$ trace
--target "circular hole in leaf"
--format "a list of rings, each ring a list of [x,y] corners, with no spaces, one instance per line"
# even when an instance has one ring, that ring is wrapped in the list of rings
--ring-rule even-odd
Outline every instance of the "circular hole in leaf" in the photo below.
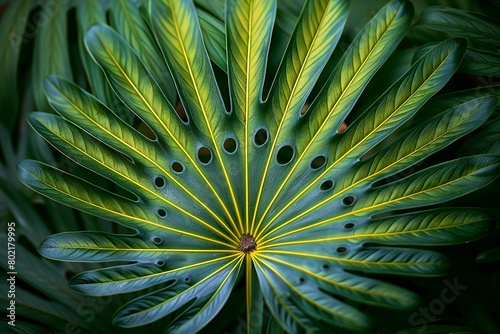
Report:
[[[161,244],[163,240],[162,239],[162,238],[158,236],[154,236],[152,239],[153,242],[158,245],[159,244]],[[166,215],[166,212],[165,213]]]
[[[200,162],[204,164],[208,164],[211,160],[212,159],[212,155],[211,150],[206,147],[201,147],[198,151],[198,158]]]
[[[354,227],[355,226],[354,223],[346,223],[344,226],[345,229],[350,229]]]
[[[300,277],[299,280],[301,283],[305,282],[305,279],[302,277]]]
[[[318,169],[324,166],[326,162],[326,157],[322,156],[316,156],[312,161],[310,167],[313,169]]]
[[[255,133],[254,137],[254,141],[257,146],[261,146],[265,144],[267,142],[268,138],[268,133],[266,129],[262,128]]]
[[[323,267],[323,269],[329,269],[329,265],[325,264],[321,267]]]
[[[184,279],[184,282],[189,282],[190,281],[190,277],[186,276]]]
[[[154,183],[156,187],[161,188],[166,184],[164,183],[166,183],[164,178],[159,176],[155,178]]]
[[[345,253],[347,250],[347,248],[343,246],[339,247],[336,249],[337,253]]]
[[[352,196],[347,196],[343,198],[342,203],[347,206],[349,206],[353,204],[355,200],[356,199]]]
[[[329,180],[327,180],[323,182],[320,187],[321,190],[329,190],[333,188],[333,181]]]
[[[156,263],[157,266],[161,267],[165,265],[165,261],[163,260],[157,260]]]
[[[235,139],[233,138],[228,138],[224,141],[223,146],[224,148],[227,153],[233,153],[235,152],[237,148],[237,144]]]
[[[158,209],[158,212],[157,210],[158,215],[162,218],[166,217],[167,213],[165,209]]]
[[[277,155],[277,162],[282,165],[289,163],[292,159],[294,154],[294,151],[292,147],[288,145],[284,145],[286,146],[281,147],[278,152]]]
[[[172,165],[172,170],[177,173],[182,173],[184,169],[183,165],[178,162],[174,162]]]

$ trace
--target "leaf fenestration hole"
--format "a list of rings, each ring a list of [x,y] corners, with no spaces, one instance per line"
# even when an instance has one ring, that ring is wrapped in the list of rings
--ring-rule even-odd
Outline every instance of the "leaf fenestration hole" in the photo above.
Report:
[[[184,169],[183,165],[178,162],[174,162],[172,165],[172,170],[177,173],[182,173]]]
[[[346,131],[348,127],[347,123],[343,122],[337,131],[340,135],[341,134]]]
[[[345,229],[350,229],[354,227],[355,226],[354,223],[346,223],[344,226]]]
[[[267,142],[268,138],[268,133],[266,129],[262,128],[255,133],[254,137],[254,141],[257,146],[261,146],[265,144]]]
[[[224,140],[223,146],[224,148],[227,153],[233,153],[235,152],[237,148],[237,144],[235,139],[233,138],[228,138]]]
[[[330,268],[329,265],[325,264],[321,267],[323,267],[323,269],[329,269]]]
[[[211,161],[212,157],[212,153],[211,150],[206,147],[201,147],[198,151],[198,157],[199,161],[203,164],[207,164]]]
[[[167,213],[165,209],[158,209],[158,212],[157,210],[158,215],[162,218],[166,217]]]
[[[300,277],[299,280],[301,283],[305,282],[305,279],[302,277]]]
[[[329,190],[333,188],[333,181],[331,180],[327,180],[325,181],[321,184],[320,189],[324,191],[327,190]]]
[[[277,162],[282,165],[284,165],[288,163],[292,160],[294,155],[294,151],[292,147],[288,145],[284,145],[286,146],[281,147],[278,152],[277,155]]]
[[[156,263],[157,266],[161,267],[165,265],[165,261],[163,260],[157,260]]]
[[[182,104],[180,100],[179,101],[175,107],[175,111],[176,113],[179,117],[184,123],[188,123],[188,118],[185,110],[183,105]]]
[[[154,183],[157,188],[161,188],[165,186],[165,182],[166,183],[164,178],[160,176],[159,176],[155,178]]]
[[[190,281],[190,277],[186,276],[184,279],[184,282],[189,282]]]
[[[347,250],[347,248],[343,246],[339,247],[338,246],[336,250],[337,252],[338,253],[345,253]]]
[[[161,244],[163,240],[162,239],[162,238],[158,236],[154,236],[152,239],[153,243],[157,244],[157,245]]]
[[[318,169],[322,167],[326,164],[326,157],[322,156],[316,156],[312,161],[310,167],[313,169]]]
[[[355,201],[355,198],[352,196],[347,196],[342,199],[342,203],[347,206],[348,206],[352,205]]]

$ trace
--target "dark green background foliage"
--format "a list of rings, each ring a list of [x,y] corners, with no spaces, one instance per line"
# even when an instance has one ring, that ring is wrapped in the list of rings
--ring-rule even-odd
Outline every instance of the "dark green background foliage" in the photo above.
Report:
[[[317,332],[322,333],[500,333],[499,209],[500,121],[498,98],[500,94],[500,1],[478,1],[332,1],[325,0],[229,1],[220,0],[138,1],[28,0],[0,2],[0,241],[0,267],[7,273],[7,222],[16,222],[16,327],[7,325],[8,282],[0,279],[1,333],[160,333],[165,332],[250,333]]]

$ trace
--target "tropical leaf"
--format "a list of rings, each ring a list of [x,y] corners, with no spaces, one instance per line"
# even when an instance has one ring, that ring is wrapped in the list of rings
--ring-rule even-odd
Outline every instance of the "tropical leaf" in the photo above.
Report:
[[[428,158],[481,126],[496,108],[498,94],[466,91],[434,98],[457,71],[466,52],[466,40],[455,37],[425,48],[410,68],[379,97],[366,96],[365,88],[391,55],[410,28],[414,12],[409,1],[391,0],[360,32],[323,82],[319,80],[340,38],[348,15],[349,1],[307,0],[300,12],[282,2],[263,0],[207,1],[150,0],[143,8],[122,0],[110,10],[110,23],[106,19],[106,7],[89,2],[79,16],[83,44],[88,52],[84,61],[92,94],[61,76],[51,76],[43,82],[48,103],[59,115],[33,112],[27,118],[34,130],[68,158],[106,180],[112,187],[34,160],[25,160],[16,167],[19,178],[30,188],[55,201],[124,226],[125,232],[88,231],[59,233],[44,239],[38,251],[47,258],[63,261],[108,263],[106,267],[82,272],[70,279],[70,288],[94,297],[138,292],[114,314],[114,324],[130,328],[162,320],[166,332],[191,333],[199,331],[219,313],[239,281],[244,279],[247,332],[276,331],[276,323],[288,332],[329,332],[333,326],[370,332],[370,318],[356,305],[364,304],[401,310],[415,308],[420,300],[416,294],[374,275],[433,276],[445,274],[450,268],[447,258],[434,250],[417,248],[470,242],[493,230],[495,217],[485,209],[445,207],[441,204],[490,184],[500,173],[500,157],[490,148],[491,132],[477,140],[483,151],[436,163]],[[290,38],[277,72],[271,74],[267,62],[273,47],[272,31],[278,26]],[[356,110],[364,98],[374,102],[362,110]],[[268,309],[274,315],[271,321],[263,312]],[[293,29],[289,18],[299,15]],[[274,76],[268,90],[265,81]]]
[[[461,37],[468,38],[474,43],[488,47],[494,52],[500,43],[499,24],[498,22],[486,16],[468,12],[458,9],[439,7],[429,7],[421,15],[418,23],[433,29],[446,32]]]
[[[480,75],[490,76],[496,77],[500,75],[499,63],[497,56],[488,52],[481,51],[469,48],[465,52],[463,61],[459,67],[458,72],[465,73],[470,73]],[[414,55],[413,59],[417,59],[419,58],[431,49],[436,46],[436,43],[430,43],[417,49]]]

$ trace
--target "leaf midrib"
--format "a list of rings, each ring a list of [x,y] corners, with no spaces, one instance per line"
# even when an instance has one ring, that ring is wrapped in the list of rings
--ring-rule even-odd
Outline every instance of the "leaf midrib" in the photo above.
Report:
[[[244,229],[240,213],[239,207],[236,200],[233,188],[228,176],[227,171],[218,146],[213,133],[212,128],[208,119],[206,110],[202,101],[197,83],[194,77],[190,62],[184,45],[184,41],[180,33],[178,20],[175,14],[172,17],[178,41],[181,48],[182,54],[184,58],[184,62],[188,69],[189,77],[191,79],[192,87],[194,88],[198,102],[199,107],[202,112],[204,120],[209,132],[210,138],[213,144],[217,156],[220,161],[220,165],[222,169],[233,203],[236,213],[241,229],[242,234]],[[228,213],[234,228],[237,232],[238,229],[232,218],[232,216]],[[172,7],[172,1],[173,0],[169,1],[171,9]]]
[[[343,98],[358,76],[373,52],[381,42],[385,36],[386,32],[389,30],[392,23],[395,19],[397,15],[396,14],[387,25],[387,27],[378,40],[374,46],[367,55],[359,67],[359,69],[352,78],[343,90],[341,94],[327,115],[314,135],[310,140],[308,144],[303,151],[299,157],[295,162],[291,169],[271,200],[261,218],[259,226],[271,208],[275,201],[295,170],[298,166],[304,156],[317,138],[329,119],[343,99]],[[274,220],[274,219],[267,223],[259,234],[263,233],[266,229]],[[281,211],[275,216],[279,216],[282,212]],[[287,206],[286,206],[283,211],[287,209]]]
[[[352,215],[375,209],[375,208],[392,204],[395,202],[401,201],[414,196],[418,196],[427,192],[431,192],[437,189],[448,186],[454,182],[458,182],[466,178],[482,171],[482,170],[490,168],[492,166],[485,166],[484,168],[478,169],[473,170],[467,174],[442,184],[438,184],[436,187],[429,188],[394,199],[384,202],[380,203],[356,210],[340,215],[312,224],[309,226],[297,229],[293,231],[288,232],[273,238],[266,240],[266,244],[275,240],[283,237],[289,235],[314,227],[329,223],[336,220]]]
[[[185,155],[199,174],[203,179],[211,190],[214,195],[218,200],[230,220],[230,222],[234,225],[232,218],[227,208],[222,200],[204,174],[199,168],[196,163],[186,150],[186,148],[178,141],[176,136],[173,135],[169,129],[158,116],[157,114],[149,103],[143,96],[137,88],[133,83],[120,65],[115,58],[110,50],[106,46],[100,38],[96,35],[106,52],[115,65],[115,66],[122,74],[122,75],[147,107],[152,115],[154,116],[163,129],[167,132],[169,136],[179,148]],[[224,224],[223,225],[227,228],[225,229],[231,230]]]
[[[381,127],[391,120],[394,115],[402,108],[406,106],[409,101],[422,89],[435,74],[445,63],[448,58],[454,53],[450,52],[444,60],[442,60],[440,64],[409,97],[404,101],[382,122],[356,144],[324,170],[315,180],[311,182],[286,205],[266,224],[266,228],[273,222],[287,209],[299,198],[313,186],[319,180],[339,163],[343,161],[346,156],[348,156],[356,149],[371,137]],[[284,225],[281,225],[272,231],[274,231],[279,229]],[[263,228],[259,236],[266,230]],[[269,233],[265,234],[269,236]]]
[[[279,124],[271,146],[262,177],[262,179],[256,201],[256,205],[254,211],[252,221],[252,227],[251,232],[252,234],[258,231],[260,226],[262,223],[264,215],[262,217],[254,228],[255,223],[257,216],[258,209],[260,206],[261,199],[264,186],[267,176],[271,160],[273,156],[278,138],[287,115],[288,114],[290,105],[295,96],[295,92],[299,83],[301,80],[303,72],[307,64],[314,45],[315,46],[320,30],[321,29],[317,29],[314,34],[314,36],[307,51],[306,55],[302,63],[296,79],[294,83],[291,91],[289,95]],[[324,11],[318,26],[321,27],[325,18],[326,11]]]
[[[439,136],[434,137],[433,139],[424,145],[402,157],[398,159],[389,165],[372,174],[369,175],[353,183],[347,187],[329,197],[305,211],[296,216],[292,219],[288,221],[264,235],[263,238],[270,235],[275,232],[280,228],[284,227],[303,216],[313,211],[314,210],[358,185],[358,184],[366,182],[376,177],[381,174],[385,171],[390,169],[394,166],[400,163],[404,160],[410,158],[415,154],[431,145],[443,137],[454,131],[458,127],[462,125],[475,115],[475,113],[471,113],[470,116],[459,122],[453,127],[449,128],[449,130],[443,133]],[[280,215],[277,213],[276,218]]]
[[[143,186],[141,183],[137,182],[116,170],[106,164],[104,164],[99,160],[93,156],[87,153],[88,152],[79,148],[79,147],[68,141],[57,133],[46,127],[45,128],[49,131],[56,137],[66,144],[82,154],[88,158],[86,159],[93,161],[113,174],[120,176],[125,179],[132,184],[153,196],[163,202],[169,205],[191,218],[200,223],[206,227],[232,242],[235,242],[219,230],[215,228],[200,218],[187,211],[153,191]],[[229,247],[231,247],[229,244],[221,243]],[[184,232],[185,234],[190,235],[190,232]],[[215,243],[215,239],[208,239],[214,241]]]

